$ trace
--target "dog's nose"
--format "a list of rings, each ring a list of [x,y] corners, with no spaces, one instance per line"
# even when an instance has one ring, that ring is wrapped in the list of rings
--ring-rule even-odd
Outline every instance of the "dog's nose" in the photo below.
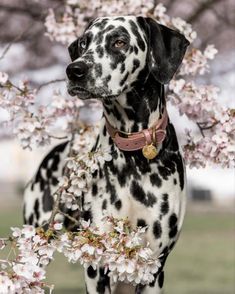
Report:
[[[81,79],[85,77],[88,71],[88,66],[83,62],[74,62],[76,63],[72,63],[67,67],[66,72],[67,75],[69,80],[76,81]]]

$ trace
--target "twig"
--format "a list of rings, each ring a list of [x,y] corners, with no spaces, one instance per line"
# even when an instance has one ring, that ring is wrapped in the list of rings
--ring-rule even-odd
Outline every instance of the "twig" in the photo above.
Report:
[[[2,238],[1,236],[0,241],[5,241],[3,242],[7,241],[10,241],[10,238]]]
[[[0,88],[5,88],[10,89],[12,87],[18,90],[21,94],[25,95],[26,93],[26,91],[20,88],[14,84],[10,81],[8,80],[6,84],[7,85],[4,85],[0,84]]]
[[[203,130],[207,130],[212,128],[218,124],[220,122],[218,121],[217,121],[211,125],[206,127],[202,127]]]
[[[203,133],[203,129],[200,124],[201,123],[196,123],[196,124],[198,127],[203,138],[205,138],[204,131]]]
[[[61,198],[62,192],[62,188],[60,188],[52,195],[56,195],[56,200],[54,204],[52,212],[48,223],[49,223],[49,227],[52,227],[52,225],[55,219],[56,214],[58,214],[59,210],[59,206]]]
[[[44,87],[54,83],[64,82],[67,80],[63,78],[64,79],[57,79],[46,82],[40,85],[37,89],[38,92]]]
[[[49,227],[52,227],[53,223],[55,219],[56,214],[61,213],[65,215],[71,220],[74,222],[75,219],[74,218],[67,215],[66,213],[62,212],[61,211],[59,207],[62,194],[62,192],[64,188],[62,187],[61,187],[56,190],[56,192],[51,196],[56,196],[56,198],[55,202],[53,206],[53,208],[49,221],[48,220]],[[70,145],[69,154],[68,156],[70,157],[73,151],[72,147],[72,143],[75,135],[73,132]],[[64,174],[66,175],[69,174],[69,169],[65,166]],[[76,221],[77,223],[77,220]]]
[[[197,122],[196,124],[198,127],[202,136],[205,137],[204,131],[207,130],[211,129],[219,123],[219,121],[215,121],[214,123],[208,126],[202,126],[204,123],[204,125],[208,124],[206,122],[202,123]]]
[[[50,138],[61,140],[68,139],[68,136],[58,137],[59,136],[49,135]]]
[[[13,263],[11,261],[7,260],[0,259],[0,263],[2,263],[10,265]]]
[[[8,52],[15,41],[15,40],[11,42],[10,42],[3,51],[1,57],[0,55],[0,60],[4,58],[7,53]]]
[[[73,222],[77,225],[79,225],[79,224],[78,220],[77,220],[68,214],[60,210],[57,212],[61,214]]]
[[[10,49],[13,44],[21,39],[24,34],[30,29],[32,28],[32,24],[31,22],[30,26],[29,26],[24,30],[9,43],[5,48],[2,53],[0,57],[0,60],[4,58],[7,53]]]
[[[18,90],[21,94],[25,94],[25,90],[22,89],[17,86],[10,81],[8,81],[9,85],[14,88]]]

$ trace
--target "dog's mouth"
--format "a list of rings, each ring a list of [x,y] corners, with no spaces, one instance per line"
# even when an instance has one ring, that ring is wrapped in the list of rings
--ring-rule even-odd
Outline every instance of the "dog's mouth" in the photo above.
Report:
[[[68,93],[72,96],[79,96],[77,97],[81,99],[96,98],[94,97],[93,97],[91,92],[82,87],[78,86],[73,86],[69,85],[68,88]]]
[[[81,99],[91,99],[91,98],[103,100],[110,100],[114,99],[119,96],[119,94],[115,95],[108,95],[110,94],[102,91],[99,92],[101,93],[94,93],[88,90],[83,87],[75,85],[68,84],[68,91],[69,95],[74,96],[76,96]]]

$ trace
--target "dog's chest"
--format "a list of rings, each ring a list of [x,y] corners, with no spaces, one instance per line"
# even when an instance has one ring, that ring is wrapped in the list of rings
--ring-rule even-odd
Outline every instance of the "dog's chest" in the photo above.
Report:
[[[178,213],[181,193],[179,182],[179,176],[175,168],[166,175],[161,172],[162,164],[157,160],[151,162],[144,159],[141,153],[137,155],[133,156],[129,154],[125,154],[115,148],[115,153],[114,158],[110,161],[100,165],[99,169],[94,175],[90,191],[84,195],[84,211],[89,211],[89,216],[93,223],[102,227],[103,225],[102,219],[107,215],[111,215],[115,217],[128,217],[133,226],[140,225],[152,226],[155,220],[159,220],[163,223],[168,221],[167,217],[177,210]]]

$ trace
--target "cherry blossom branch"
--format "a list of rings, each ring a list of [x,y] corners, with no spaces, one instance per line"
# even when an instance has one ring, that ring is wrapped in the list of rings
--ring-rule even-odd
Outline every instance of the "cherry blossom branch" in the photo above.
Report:
[[[60,210],[60,205],[62,201],[61,202],[62,195],[67,185],[68,184],[63,182],[59,184],[59,187],[55,193],[53,193],[52,197],[56,197],[56,199],[53,206],[52,212],[50,218],[48,222],[49,223],[49,227],[53,227],[54,221],[55,223],[55,218],[58,213],[63,214],[61,215],[65,216],[74,222],[74,219],[76,224],[77,222],[77,220],[65,213]],[[70,177],[71,172],[70,171],[66,164],[64,174],[64,177]],[[72,145],[70,142],[68,158],[69,157],[71,157],[74,152],[73,147],[72,149]],[[71,142],[73,142],[75,134],[73,133]]]
[[[29,30],[32,26],[32,24],[29,26],[24,30],[9,43],[5,48],[0,56],[0,60],[2,60],[6,55],[8,51],[9,51],[13,44],[21,40],[22,36],[29,31]]]
[[[208,123],[209,122],[202,122],[204,123],[198,122],[196,122],[196,124],[198,127],[203,138],[204,137],[205,137],[204,131],[207,130],[209,130],[213,128],[218,124],[219,124],[219,121],[215,121],[214,123],[208,126],[207,127]]]
[[[56,199],[54,203],[51,215],[48,222],[49,224],[49,228],[53,227],[53,225],[55,221],[55,217],[59,212],[59,206],[61,201],[61,197],[63,189],[61,188],[60,188],[54,193],[53,193],[52,197],[55,196],[56,196]]]
[[[66,80],[65,78],[60,78],[62,79],[57,79],[46,82],[42,84],[37,88],[37,92],[39,92],[42,88],[47,86],[51,84],[63,82],[67,81]]]
[[[203,131],[203,129],[199,123],[197,121],[196,125],[197,125],[202,136],[203,137],[205,137],[205,135]]]
[[[71,221],[76,225],[79,226],[80,224],[80,222],[76,219],[70,215],[64,212],[59,209],[58,208],[58,213],[62,214],[63,216],[67,218]]]
[[[42,281],[45,277],[46,272],[45,267],[53,258],[54,253],[57,251],[64,254],[70,262],[74,263],[79,261],[85,267],[91,266],[95,269],[98,264],[104,266],[113,282],[117,282],[120,279],[135,285],[140,283],[145,284],[149,284],[154,280],[154,276],[161,266],[161,261],[162,255],[154,257],[153,251],[149,248],[149,244],[143,244],[142,239],[143,234],[147,228],[139,228],[133,229],[127,219],[116,219],[112,217],[106,217],[102,220],[110,225],[108,231],[104,233],[97,227],[91,227],[89,222],[82,221],[81,228],[78,232],[64,232],[59,224],[55,222],[54,226],[45,231],[41,228],[36,229],[32,226],[25,226],[21,229],[17,228],[12,228],[11,247],[16,247],[18,252],[13,260],[0,259],[0,264],[4,270],[0,271],[1,287],[1,292],[5,293],[22,293],[22,290],[37,293],[45,293],[42,287],[47,287],[52,290],[53,286],[48,285]]]
[[[211,129],[217,125],[218,123],[219,125],[219,121],[215,121],[214,123],[208,126],[207,127],[208,123],[206,122],[202,122],[204,123],[198,122],[197,123],[200,127],[202,130],[207,130]]]
[[[31,149],[37,146],[48,144],[50,144],[50,139],[67,139],[69,135],[77,125],[76,117],[78,116],[79,109],[84,103],[76,98],[66,98],[57,91],[52,95],[50,103],[46,106],[39,106],[35,105],[35,97],[37,93],[37,89],[30,89],[28,82],[22,81],[19,85],[16,85],[10,81],[7,74],[0,72],[0,106],[9,112],[8,124],[13,125],[13,131],[19,138],[23,147]],[[61,118],[63,119],[65,136],[56,136],[53,126]],[[32,106],[34,106],[34,111]]]
[[[68,139],[68,136],[60,136],[50,135],[49,134],[50,138],[54,139],[63,140]]]
[[[28,92],[27,91],[26,89],[22,89],[19,87],[15,85],[15,84],[8,80],[8,84],[7,82],[6,87],[12,87],[19,91],[20,93],[20,94],[24,95]]]

